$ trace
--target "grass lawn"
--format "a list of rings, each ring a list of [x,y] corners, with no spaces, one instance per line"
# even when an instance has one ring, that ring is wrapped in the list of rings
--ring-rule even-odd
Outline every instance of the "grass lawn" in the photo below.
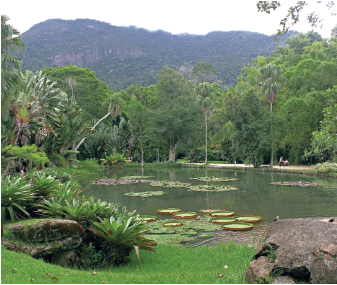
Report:
[[[132,254],[132,260],[128,265],[124,266],[101,269],[93,269],[89,271],[83,271],[66,268],[46,263],[41,260],[37,260],[25,254],[8,251],[2,244],[1,253],[1,284],[8,284],[94,284],[98,283],[103,284],[107,283],[122,284],[130,283],[155,284],[162,284],[171,283],[180,284],[185,283],[192,284],[212,284],[216,283],[239,284],[246,283],[244,276],[246,270],[256,250],[256,249],[246,245],[230,244],[223,244],[215,246],[205,246],[192,248],[188,247],[183,248],[175,245],[171,245],[159,244],[155,253],[140,250],[140,263],[138,260],[134,251]]]

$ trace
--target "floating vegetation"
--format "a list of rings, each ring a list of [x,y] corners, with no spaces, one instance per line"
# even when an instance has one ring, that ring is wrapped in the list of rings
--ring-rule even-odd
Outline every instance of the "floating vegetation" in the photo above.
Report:
[[[173,208],[169,208],[167,209],[158,209],[157,212],[158,214],[169,215],[167,214],[172,214],[177,212],[181,212],[181,209]]]
[[[134,179],[138,180],[147,179],[155,176],[124,176],[126,177],[121,177],[121,179]]]
[[[226,223],[222,225],[222,228],[228,230],[238,231],[245,230],[249,230],[253,228],[254,227],[253,224],[241,222],[236,222],[232,223]]]
[[[312,186],[316,186],[316,187],[320,185],[318,184],[317,184],[310,182],[305,182],[303,180],[299,181],[288,181],[290,182],[286,181],[280,182],[269,183],[273,185],[290,186],[298,186],[305,187]]]
[[[140,215],[138,218],[138,220],[140,220],[148,222],[156,221],[158,219],[156,218],[158,217],[154,216]]]
[[[148,191],[144,192],[133,192],[125,193],[124,195],[131,197],[144,197],[142,198],[146,197],[157,196],[161,196],[165,194],[167,194],[162,191]]]
[[[172,227],[183,226],[183,223],[182,222],[174,221],[168,221],[162,224],[164,227]]]
[[[201,181],[219,182],[236,181],[240,180],[236,178],[226,177],[210,176],[212,177],[205,177],[189,178],[191,179],[195,179]]]
[[[173,230],[166,230],[165,228],[163,229],[159,229],[153,230],[148,233],[152,234],[172,234],[176,232]]]
[[[258,222],[262,220],[262,217],[258,216],[252,216],[248,215],[246,216],[241,216],[237,218],[237,221],[243,222],[254,223]]]
[[[230,185],[225,186],[217,185],[195,185],[193,186],[189,186],[187,191],[191,191],[206,192],[222,192],[227,191],[238,190],[238,188],[234,186],[228,186]]]
[[[234,216],[234,212],[228,211],[219,211],[217,212],[213,212],[209,213],[209,216],[214,217],[229,217]]]
[[[173,213],[172,216],[173,218],[186,219],[191,218],[195,218],[197,217],[197,213],[193,212],[176,212],[178,213]]]
[[[147,183],[151,181],[151,180],[133,179],[123,179],[107,178],[103,178],[101,179],[95,179],[94,181],[90,181],[94,184],[99,185],[103,185],[107,186],[114,185],[133,184],[138,183]]]
[[[228,223],[232,223],[237,221],[237,218],[231,217],[223,217],[221,218],[211,218],[210,221],[211,222],[215,224],[221,224]]]
[[[223,209],[224,210],[207,209],[209,210],[199,210],[200,213],[207,213],[219,211],[227,211]]]
[[[178,181],[174,181],[164,180],[162,181],[151,181],[150,184],[151,186],[155,186],[169,188],[186,188],[190,186],[192,184],[188,183],[182,183]]]

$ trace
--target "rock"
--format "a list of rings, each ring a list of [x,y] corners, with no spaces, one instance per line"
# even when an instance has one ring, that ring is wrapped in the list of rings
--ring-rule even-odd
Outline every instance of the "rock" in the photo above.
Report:
[[[10,225],[5,228],[11,230],[15,237],[19,239],[34,242],[51,241],[73,236],[75,235],[79,235],[81,230],[80,225],[75,221],[70,220],[54,219],[47,219],[39,221],[27,226],[21,224],[15,225]]]
[[[262,241],[255,255],[246,272],[245,277],[249,283],[268,282],[273,280],[277,283],[299,282],[304,283],[314,283],[337,284],[337,218],[306,218],[302,219],[292,219],[282,220],[272,223],[264,234]],[[289,276],[287,280],[279,277]],[[291,281],[289,278],[295,279]]]
[[[31,256],[36,258],[48,256],[52,256],[59,252],[68,251],[78,247],[82,243],[82,238],[80,237],[82,228],[80,226],[76,221],[57,219],[46,219],[44,220],[40,220],[28,225],[19,224],[6,226],[7,230],[9,230],[9,234],[6,234],[2,242],[6,247],[7,249],[28,254]]]
[[[57,240],[49,243],[37,244],[27,244],[18,242],[6,241],[3,242],[7,249],[16,251],[17,252],[21,252],[29,255],[35,258],[37,258],[54,255],[59,252],[68,251],[77,247],[81,244],[82,240],[78,235],[73,237],[69,237],[61,240]]]

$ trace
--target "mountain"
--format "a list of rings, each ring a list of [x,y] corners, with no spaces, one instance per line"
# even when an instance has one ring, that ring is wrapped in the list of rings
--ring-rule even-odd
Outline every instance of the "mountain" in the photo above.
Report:
[[[119,91],[133,84],[137,84],[141,86],[147,86],[156,83],[156,74],[166,65],[176,69],[188,61],[194,66],[199,60],[214,64],[218,77],[225,85],[230,86],[234,85],[242,67],[250,63],[252,59],[259,55],[268,57],[277,45],[273,36],[268,36],[263,34],[243,31],[217,32],[212,32],[205,35],[192,35],[188,34],[174,35],[160,30],[153,32],[141,28],[113,26],[105,22],[87,19],[67,20],[51,19],[35,25],[21,36],[26,46],[26,54],[24,60],[24,68],[34,71],[48,67],[55,67],[69,64],[83,67],[87,67],[96,72],[96,76],[114,91]],[[285,40],[295,33],[291,33],[282,39],[279,44],[284,44]]]

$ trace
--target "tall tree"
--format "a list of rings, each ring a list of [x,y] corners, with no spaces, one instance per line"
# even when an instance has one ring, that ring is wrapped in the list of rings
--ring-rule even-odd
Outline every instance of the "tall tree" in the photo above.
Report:
[[[257,78],[261,87],[262,94],[264,95],[265,101],[270,104],[271,126],[271,140],[272,138],[271,147],[271,160],[270,164],[273,168],[274,149],[273,148],[274,144],[273,139],[273,118],[272,120],[273,103],[277,95],[280,91],[282,84],[285,82],[286,78],[281,76],[283,72],[284,72],[282,68],[274,64],[267,64],[266,66],[262,67],[258,70],[258,74],[259,74]]]
[[[193,137],[197,132],[200,116],[200,112],[195,104],[191,104],[192,97],[190,96],[190,92],[187,80],[180,74],[174,70],[166,66],[165,66],[163,71],[159,73],[157,78],[158,102],[156,114],[155,118],[153,118],[153,122],[157,129],[160,137],[168,143],[169,147],[169,161],[175,161],[176,154],[176,150],[178,143],[185,143]]]
[[[198,104],[200,105],[205,117],[205,163],[207,163],[207,153],[208,155],[207,146],[208,148],[207,141],[208,125],[208,121],[209,113],[213,106],[213,104],[212,100],[213,100],[215,96],[213,92],[214,92],[214,89],[211,83],[207,82],[202,82],[204,83],[199,83],[196,88],[197,100]]]

